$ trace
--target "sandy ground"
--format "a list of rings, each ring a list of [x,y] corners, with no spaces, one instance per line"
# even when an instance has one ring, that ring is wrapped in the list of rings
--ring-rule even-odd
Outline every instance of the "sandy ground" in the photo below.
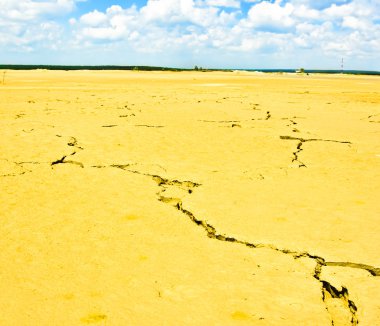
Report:
[[[234,73],[170,72],[96,72],[8,71],[0,88],[1,139],[0,144],[0,245],[0,325],[229,325],[380,325],[380,203],[380,81],[379,77]]]

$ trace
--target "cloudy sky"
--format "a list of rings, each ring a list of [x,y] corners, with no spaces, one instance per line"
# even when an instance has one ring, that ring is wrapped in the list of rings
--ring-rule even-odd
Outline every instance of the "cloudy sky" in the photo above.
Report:
[[[343,57],[346,69],[380,70],[380,0],[274,0],[270,1],[254,0],[25,0],[0,0],[0,63],[17,64],[82,64],[153,65],[183,67],[199,66],[213,68],[284,68],[339,69]]]

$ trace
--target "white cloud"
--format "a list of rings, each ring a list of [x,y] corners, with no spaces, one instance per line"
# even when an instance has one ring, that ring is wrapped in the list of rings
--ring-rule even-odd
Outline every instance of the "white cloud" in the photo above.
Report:
[[[279,0],[274,2],[262,1],[246,1],[252,4],[245,16],[235,1],[225,0],[150,0],[140,10],[135,7],[124,9],[119,6],[110,7],[105,13],[93,12],[81,17],[78,24],[74,25],[77,44],[94,42],[94,46],[98,46],[98,41],[107,42],[123,42],[133,51],[147,53],[174,52],[186,49],[193,54],[211,50],[235,53],[259,53],[275,56],[295,56],[298,50],[309,50],[330,56],[353,55],[366,52],[364,49],[378,49],[377,41],[367,33],[371,30],[372,35],[378,35],[377,28],[371,21],[375,6],[369,8],[361,2],[366,0],[343,1],[327,6],[327,2],[319,9],[310,1],[296,0],[287,2]],[[231,9],[227,12],[222,9],[227,6]]]
[[[363,29],[361,30],[367,29],[370,27],[367,21],[365,21],[361,20],[356,17],[352,16],[345,16],[347,17],[343,17],[343,19],[342,26],[356,30]]]
[[[345,16],[353,14],[355,9],[351,2],[351,4],[341,5],[337,5],[333,3],[332,5],[324,10],[323,9],[323,14],[324,14],[329,18],[341,18]]]
[[[96,10],[93,11],[82,16],[81,15],[80,22],[83,23],[84,25],[93,26],[98,26],[103,24],[107,22],[107,18],[106,14],[100,12]]]
[[[189,47],[205,43],[209,38],[207,30],[215,26],[228,26],[234,23],[236,19],[236,12],[229,13],[209,5],[205,2],[197,3],[191,0],[149,0],[146,5],[139,10],[134,7],[124,9],[119,6],[113,6],[107,9],[105,13],[92,12],[82,16],[79,20],[81,24],[76,30],[76,34],[77,44],[87,38],[109,40],[111,41],[123,39],[127,41],[132,42],[131,46],[146,51],[147,46],[156,49],[160,46],[167,48],[171,46],[175,47],[179,44]],[[143,35],[143,39],[138,38]],[[146,46],[142,44],[146,42]]]
[[[0,8],[2,8],[0,15],[0,19],[27,21],[34,20],[39,18],[45,15],[61,15],[69,12],[73,10],[75,6],[75,0],[47,0],[43,1],[21,0],[16,1],[12,0],[0,0]]]
[[[295,7],[292,13],[294,16],[300,19],[305,20],[321,20],[322,18],[320,11],[311,8],[302,4],[301,6]]]
[[[148,0],[147,4],[139,12],[141,21],[147,23],[162,23],[166,24],[181,23],[191,23],[202,26],[209,26],[214,24],[217,22],[219,9],[202,2],[198,4],[191,0]]]
[[[274,3],[264,2],[255,5],[249,10],[247,22],[254,28],[273,29],[279,30],[288,28],[294,26],[295,21],[292,15],[294,11],[294,6],[288,2],[285,6],[281,6],[279,0]]]
[[[333,2],[328,0],[315,1],[309,0],[277,0],[273,1],[251,0],[148,0],[143,7],[112,5],[104,11],[94,10],[83,14],[79,17],[70,17],[70,13],[74,13],[75,5],[78,0],[0,0],[0,45],[12,47],[21,51],[31,51],[39,47],[74,49],[79,53],[84,46],[98,50],[123,49],[124,53],[135,53],[135,58],[146,58],[150,55],[165,53],[165,57],[175,57],[178,61],[185,62],[184,56],[190,57],[203,55],[210,62],[222,62],[223,57],[235,62],[242,62],[239,58],[265,57],[275,59],[295,58],[308,51],[310,56],[318,54],[317,62],[325,56],[331,58],[339,56],[357,56],[377,59],[380,51],[380,0],[338,0]],[[57,17],[64,17],[65,25],[57,22]]]
[[[142,16],[148,21],[162,20],[163,21],[169,21],[177,20],[179,15],[181,11],[181,5],[185,2],[182,0],[148,0],[147,5],[142,8],[141,11]],[[190,2],[185,0],[188,4]]]
[[[58,48],[60,41],[60,37],[64,28],[53,20],[55,18],[67,14],[74,10],[75,6],[76,0],[17,0],[0,0],[0,45],[8,47],[14,47],[15,49],[31,51],[38,46],[42,46],[50,48]]]
[[[138,32],[137,30],[144,27],[139,23],[137,10],[134,6],[128,9],[124,9],[119,6],[112,6],[103,13],[96,11],[91,12],[80,17],[79,21],[80,25],[75,27],[79,28],[75,31],[76,35],[76,44],[81,44],[85,40],[89,41],[93,40],[97,41],[101,40],[110,42],[123,39],[127,40],[128,38],[135,39]]]
[[[207,0],[206,3],[207,5],[211,6],[222,7],[239,8],[240,8],[240,1],[236,0]]]

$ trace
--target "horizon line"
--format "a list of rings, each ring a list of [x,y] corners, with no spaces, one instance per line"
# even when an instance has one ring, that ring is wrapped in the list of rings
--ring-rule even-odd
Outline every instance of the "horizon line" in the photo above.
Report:
[[[61,64],[0,64],[0,70],[8,69],[9,70],[34,70],[38,69],[57,70],[131,70],[154,71],[227,71],[274,72],[282,72],[327,73],[363,74],[380,75],[380,71],[374,70],[346,69],[326,69],[320,68],[316,69],[298,68],[209,68],[199,67],[196,65],[192,68],[159,66],[141,65],[115,65],[111,64],[101,65],[77,65],[73,64],[69,65]]]

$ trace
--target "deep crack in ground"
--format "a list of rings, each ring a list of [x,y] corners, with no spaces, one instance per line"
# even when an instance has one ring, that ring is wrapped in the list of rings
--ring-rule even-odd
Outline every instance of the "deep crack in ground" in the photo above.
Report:
[[[328,300],[333,299],[340,300],[341,303],[350,314],[350,325],[356,326],[359,322],[357,314],[358,309],[354,301],[350,299],[348,290],[344,285],[340,291],[329,282],[321,278],[321,274],[323,266],[337,266],[355,268],[366,270],[373,276],[380,276],[380,268],[358,263],[344,262],[327,262],[323,257],[305,252],[301,252],[277,247],[271,244],[265,244],[249,242],[218,232],[216,228],[205,220],[199,219],[190,211],[184,208],[181,198],[168,197],[163,194],[168,186],[175,186],[187,191],[190,195],[194,188],[201,186],[198,182],[187,181],[171,180],[160,176],[129,169],[130,164],[115,164],[110,166],[117,168],[133,173],[151,177],[161,189],[157,194],[158,200],[175,208],[188,217],[191,221],[205,230],[208,237],[216,240],[240,244],[255,249],[264,248],[277,251],[287,255],[291,255],[294,259],[305,258],[309,258],[315,261],[316,265],[313,276],[321,285],[321,297],[331,318],[331,324],[335,325],[333,313],[330,312],[328,306]],[[286,136],[280,136],[284,139],[298,140],[302,143],[308,141],[330,141],[342,143],[351,143],[331,140],[311,139],[305,139]]]
[[[234,243],[243,245],[249,248],[258,249],[262,248],[276,251],[287,255],[291,255],[294,259],[307,258],[314,260],[316,264],[313,276],[321,285],[321,296],[326,305],[326,310],[330,313],[332,325],[334,325],[334,317],[329,311],[327,304],[327,300],[332,299],[340,300],[343,306],[349,311],[351,318],[351,325],[358,325],[359,321],[357,315],[358,308],[354,302],[350,299],[348,290],[344,285],[340,291],[327,281],[321,278],[321,274],[323,266],[336,266],[361,269],[365,270],[375,277],[380,276],[380,268],[364,264],[349,262],[328,262],[323,257],[306,252],[296,251],[289,249],[276,247],[272,244],[257,243],[246,241],[218,232],[216,228],[205,220],[197,218],[192,212],[183,207],[182,199],[165,196],[165,192],[167,188],[173,186],[182,189],[188,194],[192,194],[194,189],[201,186],[201,184],[193,181],[182,181],[175,179],[168,179],[155,174],[146,173],[131,168],[137,164],[112,164],[110,165],[93,165],[92,168],[116,168],[121,169],[130,173],[137,174],[149,177],[154,181],[160,189],[157,193],[158,200],[175,208],[190,219],[195,224],[203,228],[209,238],[221,241]],[[51,163],[51,165],[64,164],[66,163],[77,164],[84,168],[83,163],[66,160],[67,155],[63,157]],[[302,143],[308,141],[332,141],[334,140],[305,139],[287,136],[281,136],[281,139],[299,140]],[[76,151],[70,154],[70,156],[75,155]],[[341,143],[351,143],[345,142],[333,141]],[[39,162],[31,162],[35,165]]]
[[[350,320],[351,325],[358,325],[359,321],[357,315],[358,306],[350,299],[348,289],[344,285],[340,291],[327,281],[321,278],[321,274],[323,266],[337,266],[357,268],[366,270],[373,276],[380,276],[380,269],[372,266],[356,263],[332,262],[328,262],[322,257],[305,252],[301,252],[279,248],[271,244],[263,244],[250,242],[238,239],[234,237],[218,232],[215,227],[206,221],[198,218],[190,211],[184,208],[180,198],[165,197],[163,194],[167,186],[176,186],[188,191],[188,193],[192,193],[193,188],[199,187],[201,184],[190,181],[186,181],[170,180],[157,175],[144,174],[134,170],[129,172],[150,176],[154,180],[161,189],[157,194],[159,201],[172,206],[188,217],[191,221],[205,230],[208,237],[216,240],[240,244],[254,249],[263,248],[274,250],[284,254],[291,255],[294,259],[298,259],[302,257],[313,259],[316,263],[316,265],[313,276],[321,285],[322,299],[326,305],[326,309],[330,314],[332,326],[334,323],[334,315],[329,311],[327,303],[328,299],[335,299],[340,300],[342,304],[348,311],[351,317]],[[113,166],[129,171],[125,166],[115,165]]]
[[[326,310],[330,313],[332,326],[334,323],[334,317],[328,308],[327,301],[330,299],[340,300],[343,306],[349,311],[351,318],[351,325],[356,326],[359,322],[357,315],[358,308],[354,302],[350,299],[348,290],[344,285],[340,291],[327,281],[321,278],[321,274],[323,266],[337,266],[362,269],[367,271],[373,276],[380,276],[380,269],[373,266],[358,263],[346,262],[328,262],[323,257],[305,252],[296,251],[283,248],[279,248],[272,244],[266,244],[250,242],[238,239],[234,237],[218,232],[216,228],[205,220],[199,219],[190,211],[184,208],[181,198],[168,197],[164,195],[167,187],[174,186],[186,191],[189,195],[193,193],[193,189],[202,185],[192,181],[181,181],[174,179],[173,180],[154,174],[144,173],[131,167],[136,164],[112,164],[110,165],[101,165],[91,166],[94,168],[107,168],[109,167],[121,169],[128,172],[145,176],[152,178],[156,183],[160,190],[157,194],[158,200],[175,208],[190,219],[195,224],[203,228],[209,238],[221,241],[234,243],[243,245],[250,248],[257,249],[263,248],[273,250],[287,255],[291,255],[294,259],[307,258],[314,260],[316,264],[313,276],[321,285],[321,296],[326,306]],[[342,142],[330,140],[312,139],[305,139],[287,136],[281,136],[281,139],[299,140],[302,143],[308,141],[330,141],[342,143],[351,143],[349,142]],[[56,164],[65,163],[75,163],[71,161],[66,161],[66,155],[60,159],[52,163]]]

